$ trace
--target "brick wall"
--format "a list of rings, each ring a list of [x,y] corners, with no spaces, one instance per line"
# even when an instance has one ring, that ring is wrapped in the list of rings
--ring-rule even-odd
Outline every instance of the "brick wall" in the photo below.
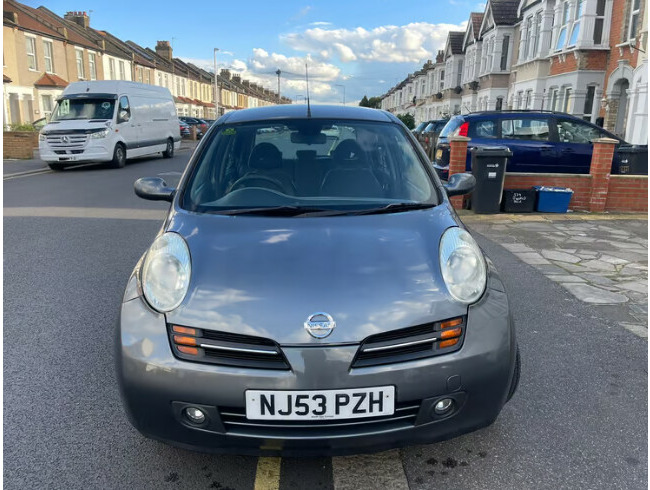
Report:
[[[569,187],[574,191],[569,208],[575,210],[588,210],[591,196],[592,175],[586,174],[567,174],[545,173],[506,173],[504,189],[528,189],[535,186]]]
[[[609,185],[609,192],[607,198],[605,207],[606,211],[629,212],[648,212],[648,176],[628,175],[611,175]]]
[[[582,70],[588,70],[603,71],[606,69],[608,60],[608,51],[578,51],[576,57],[573,52],[568,53],[565,55],[552,57],[552,62],[550,68],[550,75],[557,75]]]
[[[23,132],[3,132],[3,158],[12,159],[29,159],[33,158],[34,150],[38,148],[38,141],[39,133],[27,131]]]

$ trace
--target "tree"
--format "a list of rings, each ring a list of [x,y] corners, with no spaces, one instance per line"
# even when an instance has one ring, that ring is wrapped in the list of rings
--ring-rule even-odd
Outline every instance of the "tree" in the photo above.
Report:
[[[408,113],[404,114],[398,114],[397,117],[399,119],[406,125],[408,129],[414,129],[415,125],[414,116]]]
[[[379,109],[381,108],[381,97],[371,97],[368,101],[369,104],[368,107]]]
[[[379,109],[381,108],[381,97],[372,97],[369,99],[365,94],[363,98],[358,105],[362,107],[367,107]]]

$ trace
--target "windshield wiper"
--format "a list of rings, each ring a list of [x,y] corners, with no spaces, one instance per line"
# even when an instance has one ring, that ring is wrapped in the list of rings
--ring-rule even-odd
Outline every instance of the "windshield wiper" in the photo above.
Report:
[[[230,215],[249,215],[272,216],[292,216],[309,215],[313,213],[318,214],[332,212],[330,210],[314,207],[305,207],[285,205],[285,206],[256,207],[248,208],[241,208],[221,210],[214,211],[219,214]]]
[[[430,203],[405,203],[393,203],[380,207],[354,211],[350,211],[348,214],[358,215],[377,214],[400,212],[412,210],[433,208],[437,205]]]

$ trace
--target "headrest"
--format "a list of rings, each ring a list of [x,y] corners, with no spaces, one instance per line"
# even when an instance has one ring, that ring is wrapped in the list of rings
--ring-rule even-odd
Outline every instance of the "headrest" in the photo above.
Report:
[[[358,162],[360,163],[365,162],[365,154],[358,143],[352,139],[347,139],[340,142],[332,152],[333,158],[340,163],[353,163]]]
[[[249,160],[249,168],[256,169],[266,170],[280,168],[282,167],[282,154],[276,146],[270,143],[261,143],[256,145],[251,153]]]

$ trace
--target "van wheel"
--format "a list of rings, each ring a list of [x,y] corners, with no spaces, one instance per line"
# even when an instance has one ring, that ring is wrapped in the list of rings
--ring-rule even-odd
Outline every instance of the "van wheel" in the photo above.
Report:
[[[123,144],[119,143],[115,147],[113,159],[111,163],[111,168],[123,168],[126,163],[126,150]]]
[[[172,139],[168,139],[167,142],[166,150],[162,152],[163,157],[166,158],[172,158],[174,155],[174,143]]]
[[[59,163],[49,163],[48,165],[51,170],[56,171],[60,171],[64,169],[64,165]]]

